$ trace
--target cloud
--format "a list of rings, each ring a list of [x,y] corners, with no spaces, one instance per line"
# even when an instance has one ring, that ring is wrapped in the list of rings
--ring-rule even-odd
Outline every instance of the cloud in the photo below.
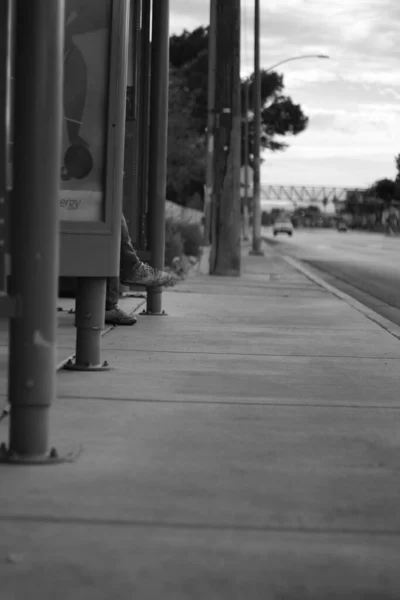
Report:
[[[310,117],[310,124],[307,130],[295,138],[286,138],[291,147],[284,153],[267,154],[263,172],[272,177],[276,183],[300,180],[315,184],[349,182],[367,185],[376,179],[384,177],[395,177],[394,156],[400,152],[400,103],[400,71],[398,67],[400,30],[400,1],[392,0],[261,0],[261,65],[266,68],[289,57],[307,54],[329,54],[330,60],[309,59],[289,62],[276,69],[284,75],[285,91]],[[174,31],[179,33],[183,28],[192,29],[200,24],[207,25],[209,18],[209,3],[198,0],[171,0],[171,24]],[[254,0],[242,0],[242,72],[247,75],[253,71],[254,59],[253,20]]]

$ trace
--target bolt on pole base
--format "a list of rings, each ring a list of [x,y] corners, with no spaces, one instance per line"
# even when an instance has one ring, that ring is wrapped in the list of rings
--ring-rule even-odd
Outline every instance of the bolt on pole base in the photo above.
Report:
[[[82,450],[80,447],[78,450],[61,455],[58,452],[54,447],[48,452],[42,455],[21,455],[8,448],[4,442],[0,446],[0,464],[5,464],[27,466],[31,465],[34,466],[58,465],[59,464],[76,462],[80,455]]]
[[[107,371],[111,369],[110,364],[106,361],[97,365],[93,365],[89,363],[85,364],[80,364],[75,362],[71,359],[69,359],[63,368],[64,370],[77,371],[87,371],[91,372],[96,371]]]
[[[75,325],[77,330],[75,359],[69,359],[64,366],[64,370],[90,372],[105,371],[110,370],[110,366],[107,361],[102,361],[100,356],[101,352],[101,344],[102,330],[104,326],[105,316],[106,286],[106,278],[79,278],[78,282],[76,298]]]
[[[144,310],[139,314],[142,316],[168,316],[168,315],[165,310],[163,310],[160,312],[153,312],[148,310]]]

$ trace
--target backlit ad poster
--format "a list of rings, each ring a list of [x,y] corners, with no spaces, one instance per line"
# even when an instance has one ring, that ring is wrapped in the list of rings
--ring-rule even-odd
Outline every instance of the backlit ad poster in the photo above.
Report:
[[[64,106],[62,159],[60,193],[60,221],[83,221],[96,222],[104,220],[104,211],[106,176],[107,142],[111,24],[111,0],[67,0],[66,5],[64,63],[64,87],[63,102]]]

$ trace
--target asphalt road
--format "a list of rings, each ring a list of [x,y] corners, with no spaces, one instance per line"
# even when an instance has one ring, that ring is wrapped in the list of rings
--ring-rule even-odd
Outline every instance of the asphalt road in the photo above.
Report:
[[[393,238],[380,234],[373,234],[349,231],[341,234],[335,230],[296,230],[292,238],[282,234],[275,239],[270,228],[263,228],[263,237],[279,251],[291,256],[311,266],[328,282],[355,298],[362,303],[393,322],[400,325],[400,238]]]

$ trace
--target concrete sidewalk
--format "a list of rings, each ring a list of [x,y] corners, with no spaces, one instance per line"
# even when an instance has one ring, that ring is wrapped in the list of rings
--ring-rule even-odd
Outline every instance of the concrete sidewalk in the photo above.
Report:
[[[75,309],[75,299],[59,298],[58,303],[57,322],[58,320],[57,339],[57,370],[61,369],[67,360],[74,356],[76,343],[75,315],[72,313]],[[3,408],[7,403],[8,336],[8,321],[3,318],[0,322],[0,415]],[[128,313],[137,313],[146,303],[146,295],[142,293],[130,293],[124,295],[119,302],[119,306]],[[107,334],[115,328],[106,326],[103,332],[103,336]]]
[[[266,257],[244,257],[242,278],[219,278],[200,275],[163,294],[167,317],[141,317],[134,328],[117,328],[104,338],[103,355],[115,369],[105,373],[58,373],[59,394],[52,411],[52,443],[61,453],[82,448],[75,463],[42,467],[0,467],[0,599],[83,600],[135,599],[262,600],[398,599],[400,595],[400,478],[399,427],[400,341],[350,305],[314,283],[266,248]],[[0,423],[0,438],[6,435],[5,421]]]

